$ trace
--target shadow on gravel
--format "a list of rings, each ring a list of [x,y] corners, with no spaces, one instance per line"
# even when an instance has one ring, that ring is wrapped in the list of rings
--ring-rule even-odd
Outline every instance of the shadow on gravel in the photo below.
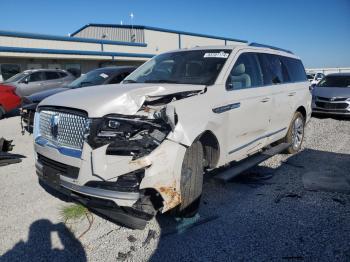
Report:
[[[0,259],[0,261],[25,261],[23,262],[40,261],[87,261],[85,250],[81,244],[68,229],[63,223],[53,224],[48,219],[42,219],[34,222],[30,227],[28,240],[26,243],[22,240],[17,243],[13,248],[5,253]],[[63,249],[59,248],[53,248],[51,238],[53,232],[56,232],[63,247]]]
[[[148,261],[302,261],[350,261],[349,233],[350,195],[336,192],[308,191],[304,188],[302,177],[306,173],[312,171],[321,173],[325,171],[350,178],[350,154],[343,154],[306,149],[299,153],[290,157],[277,168],[258,166],[233,179],[230,183],[223,185],[206,178],[199,215],[191,219],[177,220],[167,215],[161,215],[156,217],[161,229],[158,246]]]

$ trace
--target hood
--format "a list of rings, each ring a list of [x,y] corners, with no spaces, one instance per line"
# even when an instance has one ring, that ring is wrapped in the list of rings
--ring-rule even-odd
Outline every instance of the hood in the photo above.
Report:
[[[172,84],[119,84],[115,85],[106,85],[94,86],[71,90],[51,96],[43,100],[38,106],[56,106],[80,109],[86,111],[90,117],[101,117],[105,115],[114,113],[116,114],[133,115],[138,111],[145,101],[155,100],[154,99],[173,94],[188,92],[201,92],[206,87],[203,85]]]
[[[321,87],[315,86],[313,90],[313,95],[316,96],[324,97],[328,98],[337,97],[341,97],[350,98],[350,87],[340,87],[342,88],[336,87]]]
[[[66,87],[61,87],[59,88],[51,89],[35,93],[31,95],[26,97],[26,98],[35,103],[39,103],[40,102],[44,99],[48,97],[57,93],[62,92],[70,89]]]

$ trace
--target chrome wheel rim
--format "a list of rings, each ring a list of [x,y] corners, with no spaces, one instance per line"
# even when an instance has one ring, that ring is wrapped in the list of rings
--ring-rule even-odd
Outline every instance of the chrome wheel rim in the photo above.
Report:
[[[304,123],[302,118],[301,117],[297,117],[299,118],[296,118],[293,124],[292,131],[292,146],[294,150],[298,150],[302,142],[304,134]]]

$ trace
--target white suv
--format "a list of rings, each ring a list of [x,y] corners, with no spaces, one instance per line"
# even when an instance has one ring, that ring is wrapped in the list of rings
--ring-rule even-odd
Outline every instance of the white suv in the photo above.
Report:
[[[304,127],[311,115],[311,96],[304,68],[300,59],[288,51],[258,44],[233,46],[216,46],[179,50],[158,55],[138,68],[119,85],[91,87],[64,92],[48,98],[39,104],[35,117],[34,130],[37,174],[42,182],[88,206],[93,210],[129,227],[140,228],[157,212],[173,211],[177,216],[191,216],[198,210],[202,189],[204,171],[220,167],[235,162],[232,172],[223,178],[227,180],[242,170],[240,163],[270,150],[265,156],[285,150],[293,154],[300,149],[304,134]]]

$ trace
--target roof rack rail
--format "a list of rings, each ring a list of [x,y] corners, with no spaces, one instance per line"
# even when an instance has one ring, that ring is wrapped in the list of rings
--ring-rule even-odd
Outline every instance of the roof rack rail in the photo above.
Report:
[[[254,42],[251,43],[249,43],[249,46],[258,47],[263,47],[272,49],[286,52],[291,54],[295,54],[289,50],[284,49],[268,45],[256,43]]]

